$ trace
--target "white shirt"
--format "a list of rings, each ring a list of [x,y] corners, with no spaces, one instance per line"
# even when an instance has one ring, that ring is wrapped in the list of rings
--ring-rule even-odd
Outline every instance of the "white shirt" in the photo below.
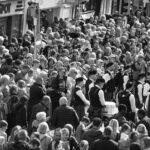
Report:
[[[105,81],[106,84],[110,79],[111,81],[111,78],[109,74],[107,72],[106,74],[104,74],[103,78]]]
[[[143,91],[143,96],[146,96],[145,106],[146,110],[148,108],[148,104],[150,93],[150,84],[149,83],[145,83]]]
[[[89,83],[89,87],[88,94],[90,90],[93,86],[94,88],[94,80],[93,79],[89,79],[93,82],[90,84]]]
[[[79,96],[82,101],[83,101],[85,105],[90,105],[89,101],[87,100],[80,87],[78,86],[76,86],[80,88],[81,89],[77,91],[76,94],[77,95]]]
[[[129,80],[129,76],[127,75],[126,74],[123,78],[123,89],[125,90],[126,89],[126,85]]]
[[[138,92],[138,97],[141,104],[143,104],[143,87],[144,83],[140,82],[142,83],[137,86]]]
[[[102,91],[98,85],[95,86],[98,87],[100,89],[98,94],[99,98],[99,100],[102,106],[105,106],[105,99],[103,89]]]

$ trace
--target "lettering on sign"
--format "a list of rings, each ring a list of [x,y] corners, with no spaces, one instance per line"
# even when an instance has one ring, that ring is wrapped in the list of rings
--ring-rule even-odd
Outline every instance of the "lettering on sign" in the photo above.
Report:
[[[0,14],[5,14],[10,13],[11,3],[6,3],[8,4],[0,4]]]

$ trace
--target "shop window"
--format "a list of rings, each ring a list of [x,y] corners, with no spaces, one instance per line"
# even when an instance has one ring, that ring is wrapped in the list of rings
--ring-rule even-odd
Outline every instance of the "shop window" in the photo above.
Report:
[[[95,2],[95,0],[90,0],[84,4],[83,7],[83,12],[95,10],[95,5],[96,7]]]

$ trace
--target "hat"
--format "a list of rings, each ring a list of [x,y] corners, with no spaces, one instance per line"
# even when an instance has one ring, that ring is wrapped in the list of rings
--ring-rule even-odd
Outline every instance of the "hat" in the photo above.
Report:
[[[130,69],[130,67],[132,66],[128,65],[124,67],[124,70]]]
[[[88,73],[89,77],[91,75],[96,75],[97,74],[97,70],[90,70]]]
[[[105,83],[105,80],[102,78],[98,78],[95,83],[96,84]]]
[[[76,83],[82,82],[84,79],[83,77],[80,77],[76,78]]]
[[[107,68],[108,68],[114,65],[114,64],[115,63],[111,62],[107,64],[106,67]]]

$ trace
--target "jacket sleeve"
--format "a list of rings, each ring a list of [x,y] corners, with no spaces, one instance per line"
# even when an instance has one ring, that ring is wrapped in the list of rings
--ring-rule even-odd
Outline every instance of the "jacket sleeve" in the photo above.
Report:
[[[74,122],[75,127],[74,125],[75,129],[76,129],[79,124],[79,118],[75,110],[73,108],[73,112]]]

